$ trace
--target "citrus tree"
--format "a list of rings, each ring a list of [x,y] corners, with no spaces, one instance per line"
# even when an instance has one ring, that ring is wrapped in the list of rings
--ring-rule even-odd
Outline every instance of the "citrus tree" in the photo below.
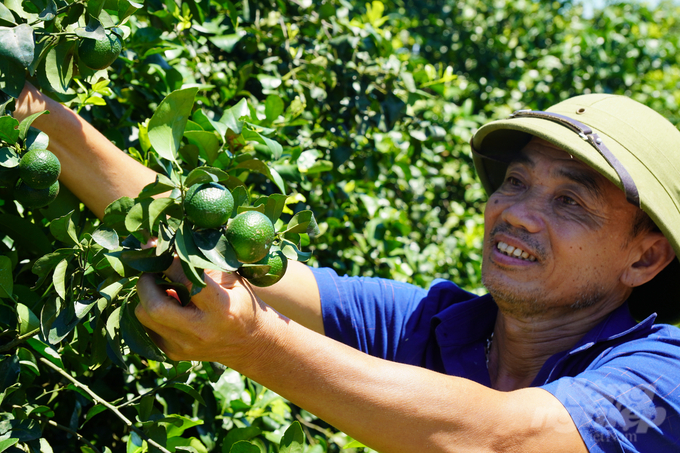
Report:
[[[629,94],[678,122],[678,8],[664,1],[654,8],[633,4],[610,5],[589,19],[571,2],[412,0],[387,1],[147,0],[5,0],[0,3],[0,349],[0,451],[127,451],[315,452],[368,450],[265,388],[215,363],[169,362],[148,338],[133,314],[138,274],[163,269],[176,254],[197,291],[205,268],[239,273],[259,285],[273,284],[291,258],[334,268],[340,273],[393,278],[425,286],[435,278],[450,278],[469,290],[480,291],[480,256],[484,194],[474,175],[467,142],[479,124],[523,107],[540,108],[584,91]],[[20,194],[34,174],[51,181],[57,164],[46,152],[50,138],[11,116],[12,105],[27,80],[83,116],[133,158],[158,172],[158,179],[135,198],[117,199],[98,220],[65,187],[35,203]],[[191,294],[171,281],[161,283],[184,304]],[[156,236],[155,247],[142,246]]]

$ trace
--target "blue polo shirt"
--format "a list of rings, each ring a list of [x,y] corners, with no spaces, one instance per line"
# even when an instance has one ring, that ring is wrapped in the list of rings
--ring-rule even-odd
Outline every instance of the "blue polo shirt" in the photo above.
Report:
[[[543,388],[560,400],[570,414],[590,452],[677,452],[680,448],[680,329],[665,324],[654,324],[655,314],[637,324],[624,304],[591,330],[570,350],[559,353],[548,359],[531,385]],[[428,290],[404,283],[379,278],[339,277],[332,269],[313,269],[319,288],[326,335],[376,357],[422,367],[491,386],[484,353],[486,340],[493,330],[498,307],[489,295],[480,296],[464,291],[450,281],[436,280]],[[536,422],[541,423],[541,414],[537,414]]]

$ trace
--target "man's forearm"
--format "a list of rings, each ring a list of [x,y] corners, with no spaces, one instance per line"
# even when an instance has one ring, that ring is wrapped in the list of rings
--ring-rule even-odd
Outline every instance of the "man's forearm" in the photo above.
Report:
[[[64,106],[42,94],[31,84],[27,84],[16,103],[15,117],[20,120],[39,111],[48,110],[50,114],[41,116],[32,124],[50,137],[49,149],[60,159],[62,170],[60,181],[67,187],[97,215],[101,218],[107,205],[116,199],[123,196],[136,197],[142,188],[155,180],[156,173],[124,153],[85,120]]]
[[[465,379],[449,376],[412,366],[395,363],[372,357],[312,332],[294,323],[269,313],[266,327],[259,333],[263,354],[237,366],[238,370],[382,453],[424,451],[521,451],[525,453],[533,451],[577,452],[586,450],[567,412],[553,396],[540,389],[526,389],[514,392],[499,392]],[[554,413],[549,419],[554,426],[534,425],[535,413]]]

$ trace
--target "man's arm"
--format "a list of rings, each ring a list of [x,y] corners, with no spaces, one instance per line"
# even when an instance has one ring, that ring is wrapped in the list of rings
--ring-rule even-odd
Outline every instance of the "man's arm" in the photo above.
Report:
[[[67,187],[91,210],[101,219],[105,209],[112,201],[123,196],[136,197],[143,187],[156,179],[156,173],[124,153],[84,119],[66,107],[44,95],[34,87],[27,83],[16,103],[15,117],[19,120],[39,111],[48,110],[50,113],[37,118],[33,125],[48,135],[50,139],[49,149],[59,158],[62,168],[60,181]]]
[[[284,276],[281,280],[272,286],[263,288],[253,287],[254,293],[266,303],[285,316],[318,333],[324,334],[324,330],[319,290],[316,280],[309,267],[302,263],[295,261],[288,261],[288,267]]]
[[[155,181],[156,173],[123,152],[80,116],[43,94],[28,82],[16,103],[15,117],[20,120],[34,113],[46,110],[51,114],[38,117],[33,125],[50,136],[49,149],[59,158],[62,166],[61,182],[65,185],[91,210],[101,219],[108,204],[123,196],[136,197],[144,186]],[[292,319],[318,332],[323,333],[319,294],[315,279],[307,266],[297,262],[289,262],[288,270],[281,281],[269,288],[254,288],[255,292],[270,305]]]
[[[149,329],[155,342],[173,359],[219,361],[252,378],[380,452],[447,451],[585,452],[586,448],[567,411],[557,399],[545,390],[535,388],[506,392],[499,392],[467,380],[372,357],[325,337],[282,316],[257,298],[250,288],[234,275],[211,273],[207,285],[187,307],[182,307],[155,285],[153,276],[143,276],[138,285],[141,302],[136,311],[138,319]],[[187,283],[176,262],[167,273],[174,280]]]

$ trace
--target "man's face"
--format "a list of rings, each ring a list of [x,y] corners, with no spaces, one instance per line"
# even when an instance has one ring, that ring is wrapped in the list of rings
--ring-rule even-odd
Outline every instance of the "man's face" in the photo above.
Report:
[[[618,280],[631,260],[631,230],[637,209],[626,201],[624,193],[596,171],[546,141],[534,138],[523,150],[517,160],[509,165],[504,183],[490,197],[485,212],[485,236],[482,272],[483,282],[503,311],[522,316],[544,315],[551,309],[559,310],[571,307],[585,307],[607,302],[618,303],[628,296],[630,290]]]

